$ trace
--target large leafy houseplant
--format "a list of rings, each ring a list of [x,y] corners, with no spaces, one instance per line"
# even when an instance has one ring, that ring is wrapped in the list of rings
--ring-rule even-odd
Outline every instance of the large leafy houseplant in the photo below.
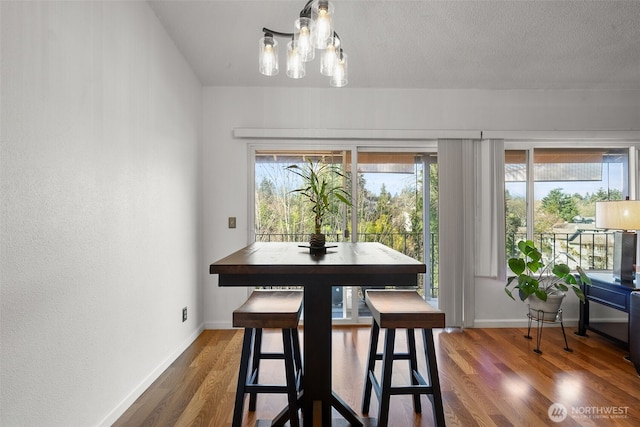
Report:
[[[520,255],[509,259],[508,266],[514,275],[508,277],[505,287],[506,293],[514,300],[513,292],[517,289],[520,300],[524,301],[532,295],[543,301],[547,301],[548,296],[559,293],[563,294],[570,289],[576,294],[580,301],[584,303],[585,297],[581,287],[581,283],[591,284],[591,281],[580,266],[575,267],[581,279],[576,278],[567,264],[555,262],[555,259],[548,263],[544,263],[542,254],[531,240],[517,242]],[[563,254],[571,259],[571,255]]]
[[[291,191],[303,196],[308,200],[311,211],[314,217],[314,232],[311,237],[310,245],[313,247],[323,247],[326,239],[322,231],[323,222],[328,215],[337,213],[338,207],[341,203],[351,207],[350,195],[348,191],[343,188],[344,176],[337,166],[319,161],[315,162],[310,159],[303,165],[294,164],[285,168],[302,178],[302,187]]]

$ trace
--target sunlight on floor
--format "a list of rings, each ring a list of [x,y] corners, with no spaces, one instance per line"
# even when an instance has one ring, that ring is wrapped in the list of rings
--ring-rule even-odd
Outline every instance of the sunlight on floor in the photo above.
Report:
[[[583,387],[582,379],[570,376],[569,374],[564,373],[557,376],[556,389],[558,400],[566,404],[573,404],[580,403],[583,399],[582,393]]]
[[[502,385],[505,390],[512,396],[521,397],[525,397],[529,394],[530,386],[525,380],[517,376],[513,376],[506,378],[502,381]]]

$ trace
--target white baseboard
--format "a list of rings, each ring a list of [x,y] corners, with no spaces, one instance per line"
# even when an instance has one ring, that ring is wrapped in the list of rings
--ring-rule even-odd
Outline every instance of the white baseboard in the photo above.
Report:
[[[475,320],[474,323],[473,328],[524,328],[528,327],[528,319],[482,319],[480,320]],[[578,327],[578,319],[564,319],[563,323],[565,327]],[[545,323],[544,327],[561,327],[560,323]],[[532,328],[535,327],[535,320],[532,323]]]
[[[525,318],[519,318],[515,319],[476,319],[474,322],[473,328],[520,328],[528,326],[528,320]],[[590,324],[601,323],[618,323],[626,321],[626,318],[614,317],[601,317],[595,318],[591,317],[590,320]],[[572,317],[574,318],[565,318],[563,322],[565,327],[578,327],[578,318]],[[548,327],[560,326],[560,323],[545,323],[545,327],[550,326]],[[531,327],[535,324],[534,320]]]
[[[205,329],[204,324],[201,324],[195,331],[172,352],[167,358],[148,374],[146,378],[127,395],[103,420],[97,424],[101,427],[108,427],[114,424],[124,413],[148,388],[195,340]]]
[[[208,330],[227,329],[233,329],[232,322],[230,321],[215,321],[213,322],[205,322],[204,325],[204,329]]]

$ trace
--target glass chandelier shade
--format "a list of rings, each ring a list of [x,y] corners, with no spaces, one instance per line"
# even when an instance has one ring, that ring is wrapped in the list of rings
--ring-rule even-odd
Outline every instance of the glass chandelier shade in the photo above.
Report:
[[[306,75],[306,62],[312,61],[316,55],[315,49],[320,49],[320,70],[322,75],[331,77],[330,85],[334,87],[344,87],[347,83],[347,57],[342,50],[340,38],[333,28],[333,18],[334,6],[329,0],[308,0],[294,22],[293,32],[289,33],[274,31],[267,28],[262,29],[264,35],[259,42],[259,73],[268,76],[275,76],[279,73],[278,56],[278,43],[275,38],[280,37],[288,38],[286,60],[286,75],[291,78],[300,79]]]
[[[311,18],[315,23],[315,28],[313,36],[313,42],[315,47],[319,49],[325,49],[328,45],[333,34],[332,18],[333,16],[334,7],[332,3],[326,0],[316,0],[312,3],[311,10]]]
[[[298,48],[294,39],[288,43],[287,56],[287,76],[292,78],[297,79],[301,78],[305,76],[305,65],[302,59],[299,48]]]
[[[341,51],[340,52],[333,73],[331,77],[330,84],[333,87],[342,87],[347,85],[348,81],[347,55]]]
[[[335,67],[338,61],[339,45],[339,39],[333,37],[327,48],[322,51],[321,56],[320,70],[322,75],[328,76],[332,76],[334,72]]]
[[[313,31],[315,26],[313,21],[310,18],[302,17],[295,21],[294,41],[296,42],[298,50],[303,62],[308,62],[313,60],[315,56],[315,49],[313,45],[312,38]]]
[[[259,40],[259,72],[264,75],[269,76],[273,76],[277,75],[279,71],[278,64],[278,48],[277,50],[278,43],[273,36],[266,35]]]

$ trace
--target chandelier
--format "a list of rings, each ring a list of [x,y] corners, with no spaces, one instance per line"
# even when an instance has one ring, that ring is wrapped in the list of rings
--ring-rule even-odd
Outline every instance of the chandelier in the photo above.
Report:
[[[334,87],[342,87],[347,85],[347,56],[341,47],[340,38],[333,29],[332,20],[334,7],[332,3],[327,0],[309,0],[299,14],[299,18],[295,20],[293,33],[285,33],[262,28],[264,35],[259,41],[259,72],[264,75],[269,76],[277,75],[279,71],[278,58],[278,42],[275,37],[289,38],[290,40],[287,44],[287,76],[296,79],[304,77],[306,72],[306,63],[312,61],[315,57],[317,48],[320,59],[320,73],[330,77],[330,85]]]

